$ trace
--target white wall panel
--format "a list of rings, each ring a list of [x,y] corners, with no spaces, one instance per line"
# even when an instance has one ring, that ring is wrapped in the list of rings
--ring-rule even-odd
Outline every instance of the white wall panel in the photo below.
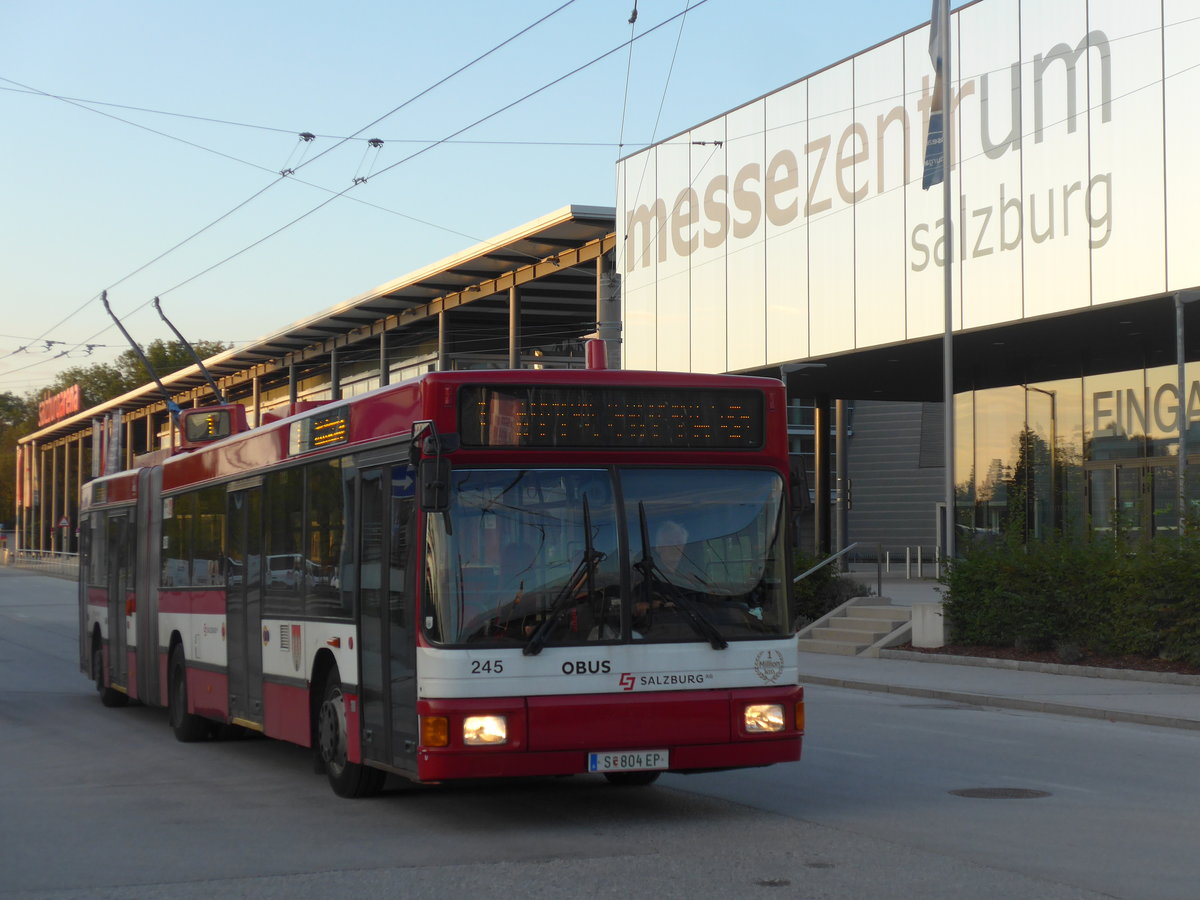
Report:
[[[1126,0],[1089,0],[1088,27],[1101,49],[1089,52],[1089,122],[1091,149],[1090,178],[1083,183],[1084,201],[1082,220],[1074,204],[1069,204],[1073,227],[1076,223],[1087,233],[1092,262],[1092,303],[1101,303],[1165,291],[1164,147],[1163,136],[1162,47],[1160,8],[1157,3],[1131,3]],[[1196,114],[1193,94],[1191,116]]]
[[[1196,212],[1200,202],[1200,167],[1196,164],[1197,150],[1200,146],[1200,118],[1197,114],[1197,99],[1200,95],[1200,68],[1196,67],[1197,49],[1200,45],[1200,0],[1164,0],[1164,47],[1166,134],[1165,156],[1166,172],[1167,270],[1168,290],[1177,290],[1200,286],[1200,220]]]
[[[656,195],[656,162],[658,149],[654,148],[619,165],[618,194],[621,204],[618,213],[617,271],[622,275],[623,333],[622,363],[626,369],[656,369],[657,313],[658,220],[653,213]]]
[[[803,358],[809,355],[808,303],[808,230],[804,209],[807,200],[808,168],[805,147],[808,142],[807,82],[801,82],[765,98],[766,120],[765,144],[767,164],[765,198],[767,359],[773,363]]]
[[[962,290],[962,327],[972,328],[1020,319],[1022,311],[1022,227],[1019,209],[1013,206],[1013,198],[1021,197],[1021,145],[1019,0],[996,0],[967,7],[958,14],[960,43],[958,80],[961,99],[956,108],[960,172],[963,193],[959,203],[958,253]]]
[[[854,218],[849,189],[852,178],[852,167],[845,162],[856,153],[853,106],[853,62],[846,62],[809,78],[809,200],[806,210],[809,229],[810,351],[817,356],[854,348]]]
[[[927,26],[905,36],[905,73],[904,80],[906,107],[915,113],[909,139],[913,174],[905,189],[907,259],[906,276],[907,280],[906,335],[908,339],[940,335],[945,331],[945,296],[943,272],[946,250],[943,234],[943,188],[941,183],[923,191],[921,178],[928,127],[928,115],[934,89],[934,70],[928,53],[929,31]],[[961,294],[959,278],[954,278],[953,289],[954,328],[961,327]],[[951,173],[951,197],[957,197],[960,171],[956,166]],[[957,17],[952,17],[952,53],[957,60]],[[960,248],[956,239],[953,250],[954,258],[958,258]],[[953,211],[958,203],[952,202]]]
[[[1022,44],[1023,192],[1018,200],[1023,222],[1025,316],[1031,317],[1085,307],[1091,300],[1088,231],[1082,227],[1084,196],[1075,185],[1088,179],[1088,66],[1096,55],[1082,46],[1087,34],[1087,10],[1085,0],[1057,0],[1054,4],[1024,0],[1021,15]]]
[[[690,146],[685,136],[660,146],[658,154],[658,196],[663,202],[664,215],[659,230],[659,255],[656,315],[656,369],[666,371],[687,371],[691,370],[690,333],[692,317],[691,257],[679,253],[676,248],[680,241],[690,241],[699,227],[697,220],[698,211],[689,199],[690,184],[692,180]]]
[[[906,334],[906,295],[905,184],[915,170],[911,158],[907,159],[912,119],[903,104],[904,41],[897,39],[854,60],[855,120],[861,128],[858,136],[865,141],[863,157],[855,162],[852,168],[855,234],[855,343],[859,347],[904,341]]]
[[[726,275],[729,288],[726,311],[728,340],[727,367],[732,371],[761,367],[766,364],[766,345],[764,205],[765,103],[757,102],[726,116],[726,170],[731,200],[731,222],[727,240]]]
[[[731,226],[732,187],[726,174],[726,118],[721,118],[690,132],[691,183],[688,195],[693,197],[699,222],[695,232],[689,236],[698,245],[688,258],[690,262],[691,318],[690,323],[690,371],[716,373],[726,371],[726,350],[728,339],[726,324],[727,293],[726,256]]]

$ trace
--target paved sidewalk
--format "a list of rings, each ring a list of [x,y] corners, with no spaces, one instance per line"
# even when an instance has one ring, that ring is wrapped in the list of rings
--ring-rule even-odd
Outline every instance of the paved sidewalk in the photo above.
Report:
[[[800,683],[893,693],[972,704],[1200,730],[1200,676],[1172,675],[1139,671],[1060,666],[883,650],[879,658],[831,655],[805,652],[800,654]],[[881,576],[874,565],[855,565],[851,575],[874,593],[882,586],[882,595],[897,605],[942,601],[945,588],[932,578],[932,565],[925,565],[925,578],[917,578],[915,566],[907,578],[903,566]]]
[[[993,666],[973,658],[955,662],[955,658],[886,650],[879,658],[800,653],[800,683],[902,694],[979,705],[1078,716],[1175,728],[1200,729],[1200,676],[1156,677],[1157,673],[1130,673],[1122,670],[1074,668],[1090,674],[1062,674],[1063,666],[1055,672],[1023,670],[1007,666],[1004,660]]]

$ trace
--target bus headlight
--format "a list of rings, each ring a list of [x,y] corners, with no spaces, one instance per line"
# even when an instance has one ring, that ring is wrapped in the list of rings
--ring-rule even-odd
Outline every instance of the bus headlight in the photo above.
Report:
[[[784,730],[785,722],[783,708],[781,704],[753,704],[745,706],[744,713],[744,726],[747,733],[778,732]]]
[[[471,746],[504,744],[507,740],[507,728],[506,717],[501,715],[482,715],[478,716],[469,716],[464,719],[463,730],[463,736],[464,744]]]

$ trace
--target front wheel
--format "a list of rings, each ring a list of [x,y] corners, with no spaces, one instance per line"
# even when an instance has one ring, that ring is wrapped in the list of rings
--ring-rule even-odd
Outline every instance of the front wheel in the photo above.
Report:
[[[112,708],[128,705],[128,696],[107,685],[104,680],[102,652],[98,642],[93,642],[91,664],[93,677],[102,705]]]
[[[206,739],[209,734],[209,722],[202,717],[188,712],[188,697],[184,654],[181,646],[177,645],[171,652],[168,667],[168,713],[169,723],[178,741],[188,743]]]
[[[386,776],[382,771],[347,761],[347,727],[344,695],[336,670],[329,674],[325,682],[317,719],[317,736],[320,758],[332,788],[337,795],[349,798],[356,798],[377,795],[382,788]]]

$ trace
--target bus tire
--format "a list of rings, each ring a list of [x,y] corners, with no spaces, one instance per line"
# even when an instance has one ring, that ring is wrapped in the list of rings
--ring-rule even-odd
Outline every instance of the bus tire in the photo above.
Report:
[[[344,695],[337,670],[330,669],[324,683],[318,712],[317,727],[318,753],[333,791],[340,797],[357,798],[373,796],[381,791],[386,776],[382,771],[347,761],[347,730]]]
[[[604,776],[610,784],[627,787],[651,785],[659,778],[660,773],[656,771],[637,771],[635,772],[623,772],[605,773]]]
[[[204,718],[188,712],[188,699],[184,653],[180,645],[176,645],[170,655],[168,669],[168,719],[177,741],[188,743],[206,739],[210,733],[209,723]]]
[[[91,664],[97,692],[103,706],[111,708],[121,707],[128,704],[128,696],[123,693],[112,688],[105,683],[104,678],[102,652],[98,641],[93,640]]]

